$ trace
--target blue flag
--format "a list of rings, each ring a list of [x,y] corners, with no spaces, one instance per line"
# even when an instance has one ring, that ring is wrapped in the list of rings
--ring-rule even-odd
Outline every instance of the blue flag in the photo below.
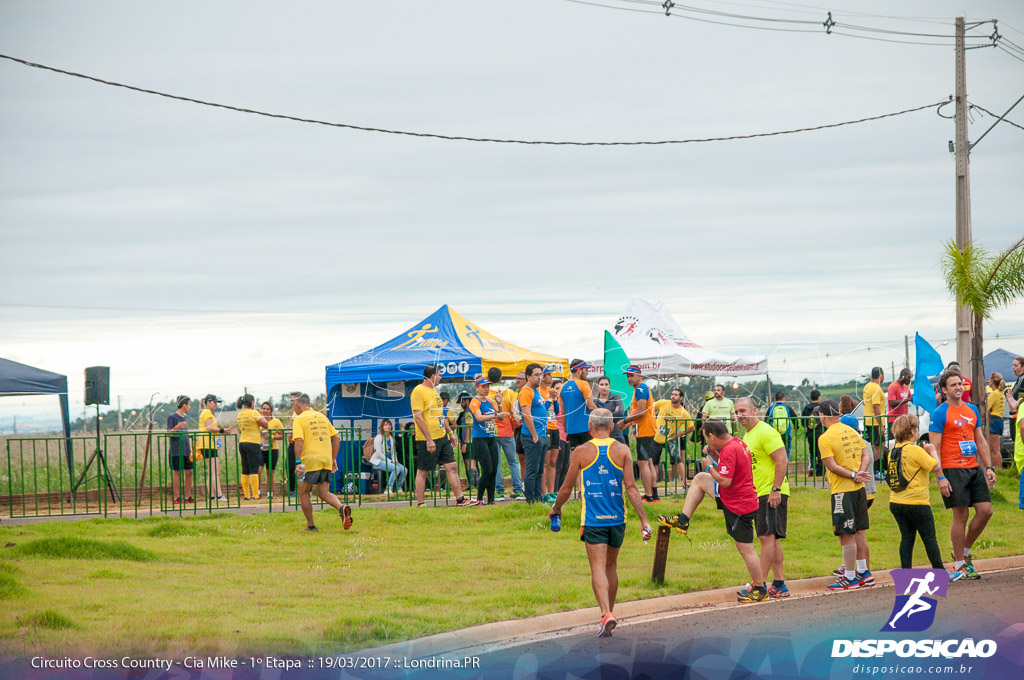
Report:
[[[940,355],[926,340],[916,333],[915,338],[916,360],[914,386],[913,404],[923,409],[930,414],[936,409],[935,394],[930,378],[939,375],[943,370],[944,366]]]

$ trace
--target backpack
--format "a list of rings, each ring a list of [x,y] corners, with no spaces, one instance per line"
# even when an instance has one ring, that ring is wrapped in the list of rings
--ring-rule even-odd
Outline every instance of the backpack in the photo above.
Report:
[[[904,476],[902,466],[902,452],[903,446],[897,446],[887,453],[883,467],[885,471],[886,479],[886,483],[893,492],[903,492],[916,475],[920,472],[920,467],[909,480]]]
[[[777,403],[769,408],[766,419],[780,434],[784,435],[790,432],[790,421],[794,416],[792,410],[785,404]],[[781,415],[777,411],[781,407],[783,411]]]
[[[373,454],[374,450],[374,437],[369,437],[363,444],[363,449],[362,453],[364,461],[369,462]]]

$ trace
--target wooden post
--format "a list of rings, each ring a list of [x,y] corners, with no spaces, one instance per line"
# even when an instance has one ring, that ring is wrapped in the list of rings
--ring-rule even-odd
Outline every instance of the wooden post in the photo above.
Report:
[[[669,545],[672,529],[665,526],[659,526],[656,541],[655,555],[652,573],[652,581],[657,584],[663,584]]]

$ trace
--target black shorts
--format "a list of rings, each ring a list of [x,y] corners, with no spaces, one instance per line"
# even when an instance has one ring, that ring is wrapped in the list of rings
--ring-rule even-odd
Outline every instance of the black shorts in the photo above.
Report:
[[[555,451],[559,450],[560,446],[560,437],[558,429],[547,429],[547,435],[549,439],[548,451]]]
[[[653,461],[658,452],[657,451],[654,442],[654,436],[650,437],[637,437],[636,441],[637,461]]]
[[[186,453],[185,455],[179,455],[175,452],[170,453],[170,469],[173,471],[192,471],[194,467],[190,455]]]
[[[869,528],[868,508],[865,489],[861,488],[855,491],[835,493],[831,495],[833,532],[835,536],[854,534],[859,531],[865,530]]]
[[[332,472],[328,469],[324,469],[320,470],[306,472],[299,480],[305,483],[312,485],[316,485],[322,483],[329,483]]]
[[[428,452],[425,441],[416,440],[414,446],[416,465],[417,470],[429,471],[433,471],[440,465],[450,464],[455,462],[454,452],[448,437],[442,437],[434,440],[435,446],[434,452]]]
[[[580,534],[580,540],[590,544],[606,544],[612,548],[620,548],[624,541],[625,529],[625,523],[619,525],[595,527],[585,526],[581,527]]]
[[[769,495],[759,497],[759,507],[755,514],[755,526],[757,536],[773,535],[779,538],[786,538],[788,507],[788,496],[782,493],[780,505],[772,509],[768,503]]]
[[[462,442],[461,444],[462,454],[463,460],[467,462],[474,458],[472,450],[472,442]]]
[[[574,449],[579,446],[591,440],[592,436],[590,432],[572,433],[568,433],[568,442],[570,449]]]
[[[199,453],[205,458],[210,459],[217,458],[219,454],[219,450],[215,448],[211,449],[198,449]]]
[[[724,516],[727,533],[736,542],[749,544],[753,543],[754,533],[754,522],[756,511],[738,516],[723,505],[721,508]]]
[[[991,497],[988,485],[985,479],[984,470],[980,465],[973,468],[944,468],[943,473],[951,485],[951,493],[949,497],[943,497],[944,506],[948,509],[959,507],[972,506],[978,503],[991,502]]]
[[[877,425],[865,425],[864,432],[864,438],[869,444],[877,446],[881,445],[883,442],[883,431],[881,426]]]
[[[279,449],[272,449],[261,451],[261,458],[263,466],[272,469],[276,469],[279,457]]]

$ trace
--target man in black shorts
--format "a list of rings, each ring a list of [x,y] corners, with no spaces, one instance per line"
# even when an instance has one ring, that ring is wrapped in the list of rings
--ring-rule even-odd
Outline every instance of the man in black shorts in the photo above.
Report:
[[[190,410],[190,398],[185,395],[179,395],[176,400],[177,410],[169,415],[167,419],[167,431],[173,433],[182,432],[182,434],[173,434],[168,437],[169,457],[170,467],[172,471],[172,496],[174,505],[185,503],[193,504],[195,499],[191,496],[193,464],[191,456],[191,449],[190,440],[186,432],[188,426],[186,416]],[[179,491],[181,471],[185,472],[184,488]],[[186,493],[188,497],[182,500]]]
[[[458,444],[449,422],[443,410],[443,402],[435,387],[442,378],[437,366],[427,365],[423,371],[424,381],[413,389],[410,402],[416,427],[415,431],[416,491],[418,506],[423,506],[426,482],[429,475],[440,465],[446,473],[449,486],[456,500],[456,506],[461,507],[478,505],[478,501],[464,498],[453,447]]]
[[[650,537],[651,531],[632,473],[631,454],[628,447],[611,438],[610,431],[613,426],[613,414],[606,409],[595,409],[588,417],[593,439],[579,446],[572,452],[568,472],[549,513],[549,519],[560,515],[562,506],[569,499],[578,478],[584,491],[585,504],[581,521],[580,540],[585,543],[591,571],[592,587],[602,613],[598,633],[601,638],[609,636],[617,623],[612,612],[618,588],[617,557],[625,536],[626,511],[624,497],[628,497],[640,520],[642,535],[646,539]]]
[[[751,587],[738,595],[738,601],[744,603],[768,601],[769,597],[758,556],[753,546],[755,517],[758,507],[758,498],[753,481],[752,458],[749,450],[743,441],[730,434],[725,422],[718,420],[707,420],[703,426],[703,433],[707,444],[702,462],[704,470],[694,477],[685,497],[683,512],[676,516],[658,516],[659,523],[682,533],[687,534],[694,513],[705,495],[714,497],[724,516],[727,533],[733,540],[751,578]]]
[[[631,415],[616,424],[617,429],[624,430],[632,423],[636,423],[636,447],[639,475],[644,488],[643,502],[659,502],[658,493],[656,484],[657,476],[654,460],[657,453],[655,448],[656,420],[654,413],[654,401],[649,388],[644,382],[640,366],[630,365],[624,371],[630,386],[634,388],[631,406]]]

